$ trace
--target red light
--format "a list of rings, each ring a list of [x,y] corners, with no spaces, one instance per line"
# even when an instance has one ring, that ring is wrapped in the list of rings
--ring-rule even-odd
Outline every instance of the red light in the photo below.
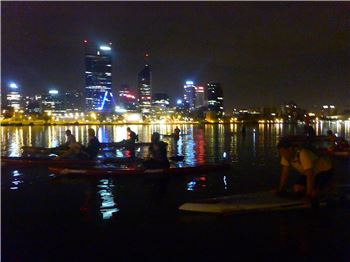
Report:
[[[82,42],[87,43],[88,43],[88,41],[86,39]]]
[[[147,53],[146,52],[145,57],[149,57],[149,54]]]

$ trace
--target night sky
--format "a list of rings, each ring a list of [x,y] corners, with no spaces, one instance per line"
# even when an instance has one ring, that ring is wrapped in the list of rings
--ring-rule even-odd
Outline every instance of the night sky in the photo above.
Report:
[[[136,89],[137,84],[137,75],[144,65],[143,54],[148,51],[151,57],[149,61],[153,71],[153,92],[167,92],[173,100],[182,96],[183,85],[186,80],[192,80],[201,85],[209,81],[220,82],[224,90],[225,108],[227,112],[234,108],[279,105],[286,101],[293,100],[300,106],[308,109],[315,105],[332,104],[341,107],[350,107],[350,2],[162,2],[1,2],[1,11],[1,85],[2,91],[9,81],[16,81],[21,87],[25,95],[47,92],[50,88],[56,88],[63,91],[84,88],[84,52],[82,41],[87,38],[90,42],[113,42],[113,91],[125,83]]]

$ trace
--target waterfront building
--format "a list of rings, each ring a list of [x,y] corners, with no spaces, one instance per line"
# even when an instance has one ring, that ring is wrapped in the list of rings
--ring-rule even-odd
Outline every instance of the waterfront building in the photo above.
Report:
[[[21,105],[22,97],[20,93],[18,85],[14,83],[11,83],[8,88],[7,97],[6,95],[7,102],[7,106],[13,108],[14,111],[16,112],[20,110],[21,110]]]
[[[186,81],[186,83],[184,86],[184,98],[183,100],[185,107],[191,111],[195,109],[196,93],[196,88],[193,81]]]
[[[139,106],[142,113],[150,113],[152,98],[152,73],[149,63],[148,65],[147,61],[144,67],[138,75],[138,81],[139,101]]]
[[[41,101],[42,97],[41,95],[36,95],[34,96],[28,96],[24,97],[23,101],[25,114],[26,113],[31,114],[38,114],[42,113]]]
[[[207,84],[207,88],[208,106],[208,111],[215,112],[217,116],[217,117],[221,117],[224,115],[223,98],[223,92],[220,83],[217,83],[211,82]]]
[[[86,112],[111,112],[115,110],[113,105],[114,99],[112,93],[112,66],[111,43],[107,45],[96,46],[88,44],[87,40],[84,40],[85,48],[85,108]]]
[[[155,93],[153,97],[153,103],[152,101],[153,106],[155,106],[163,109],[168,108],[169,108],[170,104],[170,101],[169,96],[165,93]]]

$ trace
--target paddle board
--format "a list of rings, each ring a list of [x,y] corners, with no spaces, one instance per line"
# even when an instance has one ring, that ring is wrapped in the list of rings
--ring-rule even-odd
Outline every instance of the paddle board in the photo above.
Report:
[[[293,195],[282,197],[276,195],[272,192],[268,191],[269,192],[260,192],[245,194],[240,194],[229,196],[208,199],[185,203],[179,207],[179,210],[186,211],[209,213],[223,214],[230,213],[243,213],[257,211],[262,211],[285,210],[308,208],[312,206],[306,203],[303,199],[298,198],[291,196]],[[322,201],[319,203],[321,207],[322,206],[326,205],[326,201]]]

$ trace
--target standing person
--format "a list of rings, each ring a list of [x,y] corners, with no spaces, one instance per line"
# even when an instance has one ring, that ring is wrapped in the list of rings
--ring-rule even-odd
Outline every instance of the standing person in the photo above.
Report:
[[[167,157],[167,145],[164,141],[160,141],[160,135],[157,131],[152,134],[151,140],[151,144],[149,148],[149,159],[143,162],[144,167],[148,169],[167,168],[171,167],[169,161]]]
[[[84,157],[87,157],[88,159],[92,159],[96,158],[100,148],[100,143],[98,139],[95,135],[95,130],[91,128],[89,128],[88,131],[88,135],[89,141],[87,147],[82,147],[81,151],[81,155]]]
[[[124,140],[126,149],[130,151],[130,155],[132,158],[135,157],[135,142],[138,141],[138,135],[133,131],[132,131],[130,127],[127,127],[127,130],[128,136],[126,141],[125,142]]]
[[[174,137],[175,139],[179,139],[181,130],[177,127],[179,126],[176,126],[174,130]]]
[[[292,167],[301,175],[296,183],[293,187],[293,191],[300,194],[305,195],[307,199],[316,199],[320,196],[326,195],[334,190],[334,179],[331,162],[329,158],[324,156],[319,156],[310,150],[305,148],[299,149],[291,144],[287,139],[284,139],[279,142],[277,146],[281,159],[281,172],[280,181],[277,193],[282,193],[285,189],[289,173],[290,167]]]

